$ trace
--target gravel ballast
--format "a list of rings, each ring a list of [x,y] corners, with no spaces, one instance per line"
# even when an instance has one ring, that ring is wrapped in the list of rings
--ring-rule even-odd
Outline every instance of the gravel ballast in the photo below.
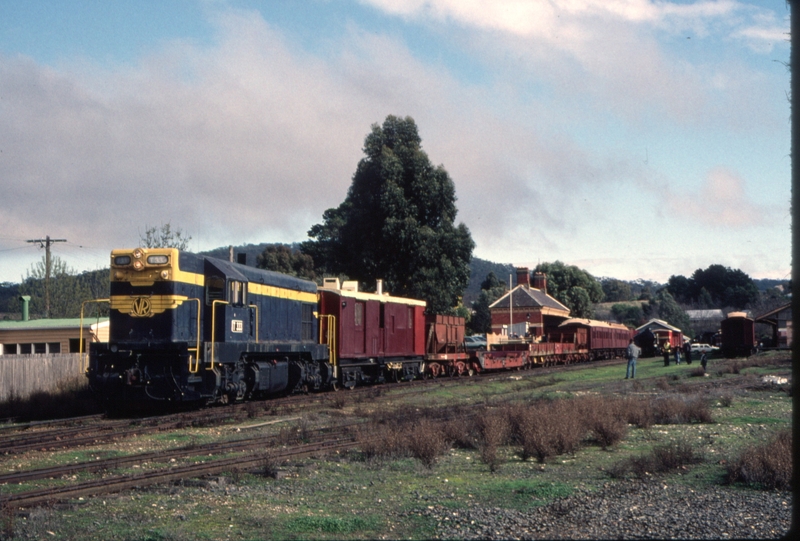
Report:
[[[684,486],[654,481],[627,481],[610,483],[594,493],[580,489],[574,494],[548,505],[525,511],[475,506],[461,511],[434,505],[419,509],[414,514],[433,518],[437,525],[437,538],[442,539],[682,539],[771,539],[785,537],[791,528],[792,494],[787,491],[758,491],[725,487],[697,490]]]

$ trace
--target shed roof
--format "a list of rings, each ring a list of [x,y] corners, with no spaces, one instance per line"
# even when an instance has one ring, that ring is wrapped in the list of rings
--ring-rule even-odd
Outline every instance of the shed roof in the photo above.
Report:
[[[554,298],[539,289],[523,285],[519,285],[492,303],[489,308],[508,309],[512,301],[514,308],[525,308],[529,307],[536,308],[548,308],[559,311],[564,311],[566,316],[569,312],[569,309]],[[513,299],[510,302],[509,298]]]
[[[757,321],[761,320],[770,319],[776,316],[784,311],[788,311],[788,319],[792,319],[792,311],[791,313],[792,306],[792,302],[786,304],[768,312],[761,315],[754,319],[758,320]]]
[[[653,318],[649,321],[643,325],[635,329],[637,334],[647,329],[651,329],[655,327],[676,332],[683,332],[678,328],[673,326],[662,320]]]
[[[57,329],[78,329],[81,325],[81,318],[64,318],[62,319],[39,319],[24,321],[0,321],[0,331],[7,330],[34,330]],[[109,322],[106,316],[105,318],[83,318],[84,328],[89,328],[99,321],[101,324]]]

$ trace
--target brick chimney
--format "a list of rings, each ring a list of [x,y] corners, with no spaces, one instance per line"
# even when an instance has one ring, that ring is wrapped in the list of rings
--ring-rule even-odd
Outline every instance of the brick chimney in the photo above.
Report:
[[[540,290],[546,294],[547,292],[547,283],[546,274],[541,272],[535,272],[533,278],[533,287]]]
[[[520,267],[516,269],[517,277],[517,285],[523,285],[526,287],[530,287],[530,278],[529,269],[526,267]]]

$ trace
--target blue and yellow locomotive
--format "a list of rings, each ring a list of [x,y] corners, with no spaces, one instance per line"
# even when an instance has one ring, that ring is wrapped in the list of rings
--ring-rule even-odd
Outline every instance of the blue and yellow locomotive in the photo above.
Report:
[[[223,403],[255,397],[326,388],[334,382],[329,348],[318,339],[317,286],[313,282],[218,259],[167,248],[113,250],[111,255],[110,308],[110,334],[108,343],[91,344],[87,375],[91,386],[111,407],[152,401],[197,404]]]

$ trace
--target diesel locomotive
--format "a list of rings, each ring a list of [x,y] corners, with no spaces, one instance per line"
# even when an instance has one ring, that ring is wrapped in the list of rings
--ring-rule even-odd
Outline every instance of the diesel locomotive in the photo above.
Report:
[[[318,340],[317,286],[312,282],[281,274],[173,249],[114,250],[111,255],[109,342],[91,344],[87,374],[91,388],[111,406],[146,402],[221,403],[298,390],[317,390],[330,386],[335,376],[328,346]]]

